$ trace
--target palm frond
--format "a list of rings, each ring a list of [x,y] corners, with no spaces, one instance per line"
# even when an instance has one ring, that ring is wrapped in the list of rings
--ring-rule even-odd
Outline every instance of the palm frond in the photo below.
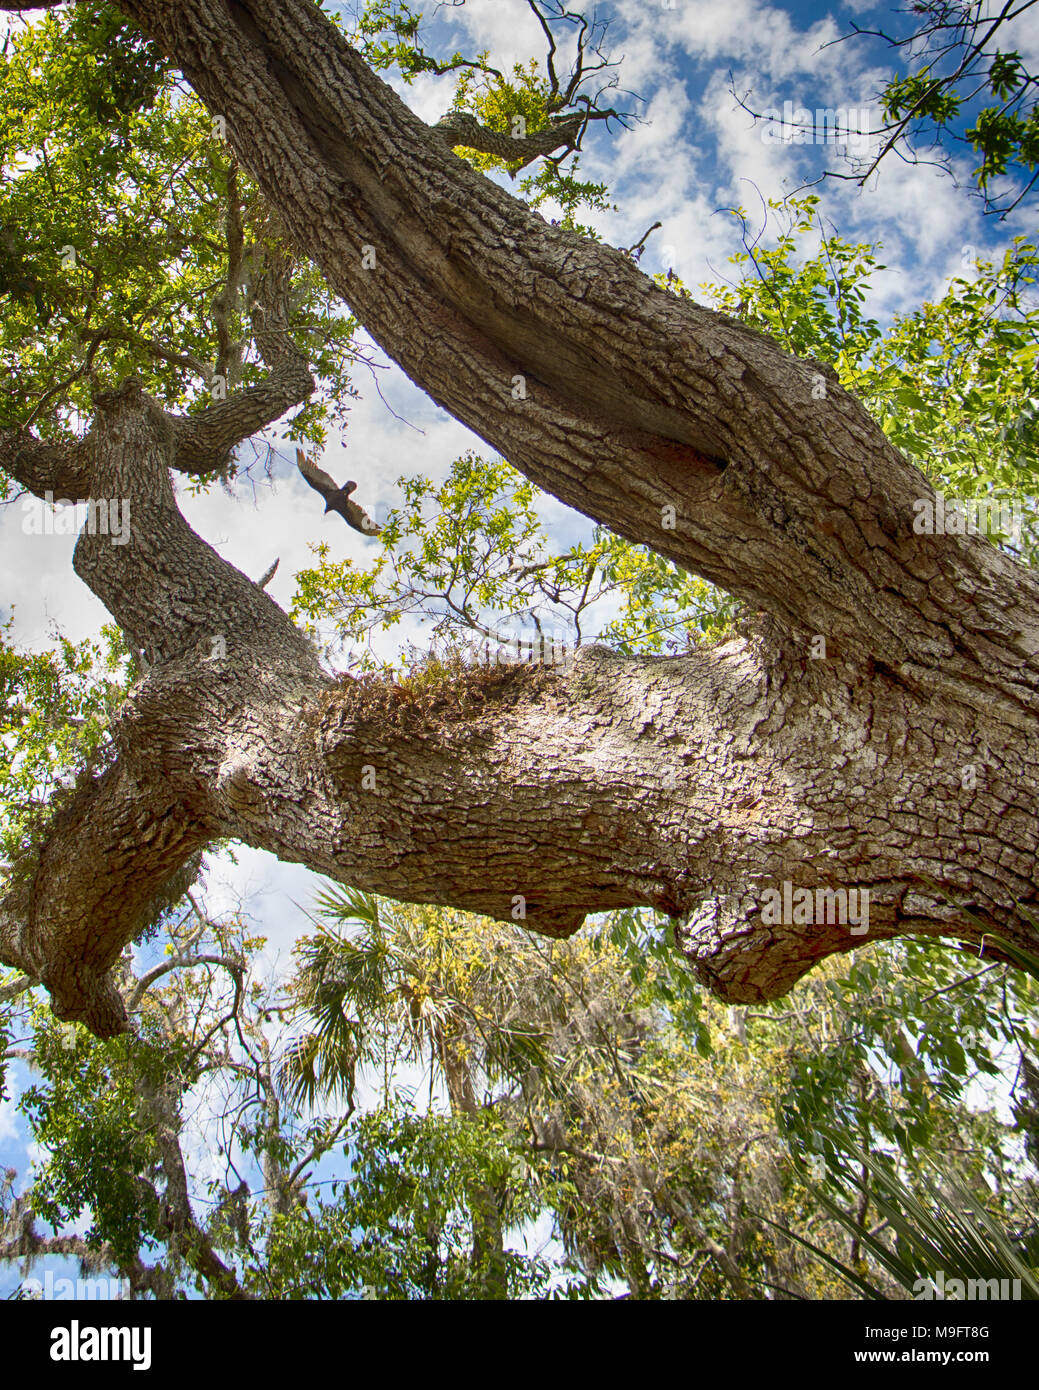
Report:
[[[867,1197],[877,1214],[896,1237],[893,1249],[861,1227],[858,1220],[817,1184],[806,1183],[814,1200],[867,1251],[904,1291],[918,1295],[925,1280],[933,1283],[940,1272],[946,1280],[1019,1282],[1022,1299],[1039,1299],[1039,1273],[1030,1268],[979,1199],[956,1173],[931,1165],[939,1182],[918,1174],[919,1192],[874,1156],[844,1144],[836,1134],[824,1134],[838,1151],[837,1169],[840,1183]],[[791,1238],[812,1249],[858,1291],[873,1299],[887,1297],[880,1287],[791,1230],[770,1221]],[[862,1176],[852,1170],[851,1162],[861,1170]]]
[[[280,1061],[277,1074],[278,1085],[283,1095],[294,1108],[313,1107],[319,1097],[342,1098],[352,1106],[358,1053],[351,1034],[347,1028],[338,1028],[333,1032],[303,1032],[293,1039]]]
[[[341,924],[358,923],[376,930],[380,926],[378,896],[326,880],[323,891],[315,895],[315,903],[325,921],[331,920]]]
[[[986,941],[990,942],[1019,969],[1039,980],[1039,954],[1012,943],[999,934],[992,931],[978,915],[952,898],[935,880],[930,879],[933,890],[981,932],[981,949],[983,954]],[[1017,902],[1016,911],[1035,933],[1039,934],[1039,916],[1022,902]]]

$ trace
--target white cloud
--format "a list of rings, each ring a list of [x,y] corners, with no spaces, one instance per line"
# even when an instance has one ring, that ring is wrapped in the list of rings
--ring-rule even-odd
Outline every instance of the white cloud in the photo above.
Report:
[[[832,16],[824,16],[805,29],[796,28],[786,10],[754,0],[727,0],[723,5],[714,0],[674,0],[673,6],[648,0],[619,0],[616,9],[635,33],[651,37],[658,51],[678,48],[699,63],[752,63],[763,76],[775,78],[796,72],[811,72],[821,60],[817,50],[838,36],[839,29]]]
[[[529,6],[524,3],[505,3],[501,0],[466,0],[465,4],[456,8],[442,8],[436,16],[461,34],[468,42],[462,51],[474,58],[479,51],[489,51],[491,64],[504,72],[515,63],[527,63],[532,56],[540,56],[545,50],[546,44],[541,28]],[[566,54],[566,37],[569,27],[557,23],[552,27],[557,36],[561,57]]]
[[[19,1138],[16,1116],[15,1102],[9,1099],[0,1103],[0,1145],[6,1141]]]

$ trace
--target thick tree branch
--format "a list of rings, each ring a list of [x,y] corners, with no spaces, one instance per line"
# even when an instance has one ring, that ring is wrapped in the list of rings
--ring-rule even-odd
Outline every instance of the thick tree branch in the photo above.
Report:
[[[262,384],[237,392],[225,400],[211,406],[199,415],[177,417],[173,426],[174,450],[172,465],[178,471],[195,475],[222,471],[226,468],[235,447],[305,401],[315,387],[304,354],[286,351]]]
[[[315,386],[306,357],[289,334],[287,304],[290,264],[282,252],[270,251],[254,287],[252,309],[254,339],[270,374],[258,385],[235,393],[195,416],[167,416],[155,402],[150,409],[172,449],[168,462],[177,471],[197,475],[224,471],[235,447],[308,399]],[[98,499],[99,493],[90,491],[96,465],[96,431],[92,427],[83,438],[60,444],[40,441],[25,428],[0,430],[0,469],[37,497],[76,502]],[[133,342],[151,352],[209,374],[207,368],[193,358],[171,353],[158,344],[120,328],[97,330],[94,346],[108,337]],[[219,311],[222,361],[228,357],[227,306]],[[242,248],[235,243],[235,231],[228,230],[233,275],[238,276]]]
[[[56,819],[27,890],[0,901],[0,959],[45,981],[60,1012],[105,1033],[125,1025],[106,973],[182,861],[212,839],[235,838],[360,887],[408,900],[448,903],[559,935],[574,930],[588,912],[645,903],[679,918],[678,936],[703,980],[734,1003],[775,997],[824,956],[907,931],[978,941],[985,927],[1029,950],[1039,945],[1016,903],[1039,901],[1036,718],[1039,695],[1039,588],[1034,577],[978,537],[915,535],[913,502],[932,492],[826,369],[788,357],[769,339],[654,287],[623,254],[552,228],[455,157],[360,61],[315,6],[302,0],[124,0],[121,8],[165,46],[213,111],[291,231],[380,344],[434,397],[556,496],[769,612],[744,639],[683,659],[621,658],[587,647],[569,670],[478,672],[439,691],[327,678],[306,642],[266,594],[190,531],[174,504],[170,467],[212,467],[249,415],[209,414],[194,441],[130,386],[98,402],[89,487],[132,502],[133,544],[83,533],[74,566],[152,663],[112,732],[116,762]],[[868,922],[765,917],[763,894],[785,886],[870,893]],[[970,905],[975,918],[961,922],[941,893]]]
[[[194,417],[179,417],[174,424],[173,468],[192,474],[220,471],[226,467],[234,447],[307,399],[315,388],[306,357],[288,333],[287,301],[290,264],[284,256],[271,251],[253,289],[253,326],[258,350],[270,373],[260,385],[239,392]],[[232,275],[236,280],[242,254],[240,225],[236,216],[229,213],[228,239],[230,272],[217,319],[221,322],[221,363],[228,360],[230,349],[226,319],[229,311],[226,301],[233,292]],[[233,181],[228,196],[232,206],[236,197]]]
[[[1012,906],[1035,888],[1035,768],[1004,770],[996,725],[951,720],[940,692],[925,702],[896,683],[857,681],[855,668],[822,662],[812,671],[758,641],[742,641],[683,660],[617,657],[598,647],[582,648],[571,669],[479,671],[424,698],[381,682],[330,681],[306,642],[266,594],[195,536],[176,509],[165,468],[163,421],[132,384],[98,403],[96,485],[130,496],[135,512],[134,545],[120,547],[84,532],[76,551],[76,568],[154,663],[112,731],[118,761],[96,782],[87,783],[51,828],[29,896],[0,902],[0,958],[45,981],[58,1012],[106,1034],[126,1025],[122,1002],[105,975],[184,859],[210,840],[233,837],[331,876],[402,899],[448,903],[555,935],[571,933],[589,912],[646,903],[686,921],[680,937],[703,978],[729,1000],[754,1001],[781,993],[822,956],[863,944],[845,922],[762,925],[763,893],[776,884],[870,891],[869,941],[911,930],[978,941],[982,928],[955,922],[947,904],[920,886],[930,880],[973,895],[981,922],[1021,945],[1035,946]],[[963,831],[958,769],[976,756],[979,735],[988,737],[994,765],[971,802],[973,827]],[[970,845],[992,874],[983,881],[965,870]]]
[[[213,303],[213,314],[218,336],[218,352],[215,375],[225,377],[240,363],[241,344],[233,341],[230,329],[230,318],[237,302],[245,244],[238,190],[237,166],[232,160],[227,177],[227,205],[225,231],[227,255],[227,268],[224,285]]]
[[[80,1019],[102,1036],[126,1026],[123,1002],[107,975],[124,945],[148,924],[163,884],[212,838],[190,805],[162,785],[165,777],[151,762],[136,726],[149,704],[150,688],[145,681],[140,703],[127,706],[111,732],[118,762],[98,777],[86,779],[50,826],[31,887],[13,889],[0,903],[0,958],[46,983],[60,1016]],[[321,675],[313,650],[266,593],[222,560],[189,529],[176,509],[168,471],[173,457],[168,417],[131,382],[98,400],[93,432],[92,495],[122,498],[130,516],[131,543],[116,546],[108,535],[85,528],[74,552],[74,567],[120,623],[132,647],[145,653],[150,663],[186,664],[200,673],[234,672],[238,660],[255,661],[254,637],[259,637],[270,680],[280,671],[316,679]],[[196,695],[185,689],[177,699],[189,724],[203,711]],[[219,680],[202,684],[218,702],[224,698]]]
[[[80,440],[60,444],[41,441],[26,430],[4,429],[0,431],[0,469],[37,497],[44,498],[49,491],[54,500],[84,501],[88,498],[92,471],[93,441],[89,434]]]
[[[934,495],[920,473],[897,454],[879,427],[820,364],[798,362],[763,335],[657,288],[620,252],[554,228],[462,162],[372,73],[317,8],[303,0],[123,1],[120,7],[170,54],[214,113],[225,116],[229,141],[291,231],[383,348],[437,401],[558,498],[771,613],[803,644],[820,633],[844,656],[879,662],[906,680],[937,679],[962,696],[993,680],[1011,704],[1029,704],[1039,686],[1039,583],[980,539],[916,536],[914,501]],[[1005,654],[993,671],[994,644]]]

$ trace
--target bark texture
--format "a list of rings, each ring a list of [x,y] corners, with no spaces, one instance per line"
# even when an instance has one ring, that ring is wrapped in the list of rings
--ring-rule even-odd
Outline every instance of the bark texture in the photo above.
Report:
[[[35,493],[132,498],[133,543],[120,548],[83,534],[75,568],[153,663],[116,726],[117,761],[60,818],[30,886],[0,902],[0,958],[46,981],[59,1013],[105,1033],[123,1026],[121,1003],[104,976],[171,874],[204,844],[229,835],[358,886],[403,899],[442,902],[565,935],[594,910],[648,903],[678,918],[681,944],[705,983],[734,1003],[774,998],[824,956],[907,931],[978,940],[942,895],[970,903],[986,927],[1034,951],[1039,942],[1015,905],[1039,901],[1036,844],[1039,587],[1036,577],[977,537],[915,535],[913,502],[933,492],[826,367],[792,358],[767,337],[656,288],[622,253],[556,229],[467,166],[369,70],[309,0],[123,0],[120,8],[165,49],[227,130],[228,139],[296,239],[383,348],[432,397],[554,496],[744,598],[760,616],[746,637],[684,659],[621,658],[593,646],[566,669],[481,673],[432,693],[329,678],[281,610],[189,529],[174,505],[169,470],[204,471],[311,389],[302,363],[270,343],[271,382],[190,422],[168,418],[132,384],[100,403],[90,436],[64,453],[22,434],[0,438],[0,465]],[[762,895],[783,885],[870,890],[869,935],[832,923],[763,925]]]

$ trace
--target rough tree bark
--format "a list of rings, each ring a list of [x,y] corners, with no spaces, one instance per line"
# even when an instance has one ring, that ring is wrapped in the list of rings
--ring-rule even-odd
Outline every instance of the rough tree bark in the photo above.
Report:
[[[311,389],[301,361],[272,349],[272,381],[192,422],[167,418],[131,384],[100,402],[91,435],[67,454],[20,434],[3,438],[0,465],[36,494],[131,498],[134,540],[122,548],[83,534],[74,567],[153,663],[115,725],[116,762],[59,817],[31,879],[0,902],[0,958],[46,982],[58,1013],[106,1035],[126,1025],[122,1004],[105,974],[169,875],[208,841],[232,836],[371,891],[513,918],[520,903],[530,928],[568,934],[593,910],[648,903],[678,918],[680,942],[700,977],[725,1000],[748,1002],[778,996],[823,956],[905,932],[979,939],[942,894],[970,904],[986,927],[1033,951],[1039,942],[1014,905],[1039,899],[1036,822],[1039,587],[1035,576],[979,538],[913,534],[913,502],[934,492],[825,367],[792,359],[767,337],[656,288],[622,253],[555,229],[461,161],[374,76],[310,0],[122,0],[120,8],[167,51],[198,92],[296,240],[387,353],[440,404],[554,496],[743,598],[760,616],[746,637],[683,659],[623,658],[592,647],[569,669],[465,679],[419,708],[401,691],[329,678],[278,606],[190,531],[174,504],[169,470],[202,471]],[[763,925],[761,894],[784,883],[870,890],[869,935],[838,924]],[[811,658],[815,637],[826,638],[826,659]]]

